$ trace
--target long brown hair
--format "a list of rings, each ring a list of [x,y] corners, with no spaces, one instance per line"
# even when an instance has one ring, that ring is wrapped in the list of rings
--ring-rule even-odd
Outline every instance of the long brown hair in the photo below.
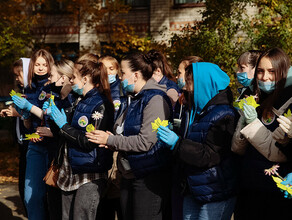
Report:
[[[252,84],[254,89],[254,94],[257,94],[257,99],[256,97],[257,102],[261,103],[260,107],[258,109],[259,112],[262,112],[263,118],[267,118],[268,114],[271,113],[274,104],[281,94],[284,88],[287,76],[288,71],[291,65],[291,62],[289,57],[282,49],[278,48],[273,48],[264,52],[259,58],[257,62],[255,72],[254,79]],[[259,89],[257,76],[258,74],[258,66],[262,58],[264,58],[264,57],[268,58],[270,61],[275,71],[275,89],[272,93],[268,95],[268,97],[263,100],[261,100],[262,98],[261,94],[261,90]]]
[[[92,61],[88,60],[83,60],[75,63],[75,67],[76,67],[81,64],[81,68],[78,68],[79,72],[80,73],[82,77],[89,75],[90,76],[92,80],[92,84],[98,89],[100,93],[105,95],[112,104],[111,90],[110,92],[110,85],[108,81],[108,77],[106,68],[103,63],[99,62],[96,63]]]
[[[31,86],[32,80],[35,74],[34,71],[34,66],[36,61],[38,57],[42,57],[46,60],[48,67],[48,71],[47,71],[49,74],[54,63],[54,60],[52,56],[48,51],[44,49],[41,49],[37,51],[33,53],[33,54],[30,61],[28,71],[28,84],[31,89]]]
[[[116,58],[115,58],[111,56],[108,55],[100,57],[98,61],[100,62],[107,61],[111,62],[114,67],[116,68],[118,76],[122,77],[121,76],[121,72],[119,63]]]

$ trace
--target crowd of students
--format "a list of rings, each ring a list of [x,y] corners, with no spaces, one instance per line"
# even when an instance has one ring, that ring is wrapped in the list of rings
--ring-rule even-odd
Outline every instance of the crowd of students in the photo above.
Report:
[[[292,200],[287,199],[289,193],[280,191],[272,177],[265,175],[264,170],[279,164],[277,174],[285,177],[283,184],[292,185],[291,145],[292,131],[291,119],[292,93],[292,71],[289,56],[280,48],[274,48],[264,51],[247,51],[238,58],[237,80],[243,87],[239,89],[240,95],[235,102],[252,96],[259,107],[244,102],[242,110],[234,106],[229,76],[218,65],[204,61],[199,56],[190,56],[182,59],[175,77],[171,66],[163,53],[153,50],[146,53],[136,52],[124,56],[120,63],[112,56],[99,56],[89,53],[82,56],[74,63],[69,60],[54,61],[50,53],[43,49],[34,52],[30,59],[22,58],[14,63],[13,70],[22,96],[12,95],[14,106],[1,110],[1,116],[17,117],[17,132],[21,151],[19,187],[25,206],[29,220],[55,219],[153,220],[230,219],[234,212],[234,219],[275,219],[280,216],[288,219],[292,219],[292,214],[289,209],[292,205]],[[43,179],[51,163],[58,168],[57,187],[46,185]],[[40,135],[24,142],[24,135],[33,133]]]

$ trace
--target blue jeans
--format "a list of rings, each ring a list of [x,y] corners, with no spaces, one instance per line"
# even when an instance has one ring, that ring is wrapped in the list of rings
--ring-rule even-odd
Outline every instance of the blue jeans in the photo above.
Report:
[[[223,201],[207,203],[203,204],[196,201],[192,195],[188,195],[184,197],[183,208],[183,219],[186,220],[230,220],[235,206],[236,198],[234,197],[231,198]]]
[[[47,148],[41,144],[41,142],[37,143],[29,142],[28,149],[26,157],[27,161],[26,167],[25,182],[25,203],[28,215],[28,220],[41,220],[46,219],[47,212],[46,211],[47,207],[46,202],[46,185],[43,179],[48,169],[48,155]]]

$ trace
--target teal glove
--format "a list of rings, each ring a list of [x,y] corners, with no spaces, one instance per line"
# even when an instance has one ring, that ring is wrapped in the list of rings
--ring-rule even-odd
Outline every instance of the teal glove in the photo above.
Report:
[[[15,95],[11,97],[13,98],[12,99],[16,106],[18,106],[20,109],[30,112],[31,109],[33,105],[26,99],[24,98],[20,98],[19,96]]]
[[[176,134],[176,133],[172,131],[168,128],[163,126],[160,126],[158,129],[157,136],[158,140],[160,140],[167,144],[168,145],[169,145],[171,150],[173,150],[175,145],[179,138]]]
[[[47,111],[45,110],[50,107],[50,102],[49,101],[45,101],[42,108],[43,111]]]
[[[245,118],[246,123],[249,124],[253,122],[257,117],[257,113],[254,107],[246,104],[245,102],[243,105],[243,111]]]
[[[286,185],[292,185],[292,173],[289,173],[285,178],[284,177],[285,181],[282,181],[281,184]],[[284,193],[284,197],[287,198],[291,198],[291,196],[286,190]]]
[[[54,105],[52,107],[52,111],[51,116],[52,118],[58,126],[60,128],[61,128],[67,123],[67,119],[66,115],[64,111],[64,109],[61,110],[61,111],[56,107],[58,106]]]

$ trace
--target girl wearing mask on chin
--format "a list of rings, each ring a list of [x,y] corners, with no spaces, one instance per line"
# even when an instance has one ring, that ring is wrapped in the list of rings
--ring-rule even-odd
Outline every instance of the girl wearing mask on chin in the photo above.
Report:
[[[289,171],[291,171],[291,167],[287,158],[284,153],[284,150],[292,147],[288,138],[279,126],[278,118],[289,110],[292,106],[291,96],[292,92],[292,86],[286,85],[288,72],[290,65],[290,60],[287,54],[282,50],[278,48],[273,48],[264,52],[259,58],[255,70],[254,79],[252,83],[252,91],[250,95],[254,95],[256,102],[260,105],[256,108],[250,105],[244,104],[243,109],[243,113],[238,123],[236,132],[233,138],[232,150],[236,153],[242,155],[242,160],[240,184],[240,191],[237,202],[235,213],[235,219],[276,219],[279,213],[286,219],[291,219],[292,215],[289,209],[292,205],[292,201],[285,199],[273,180],[270,176],[265,175],[264,170],[272,167],[275,163],[279,163],[280,167],[278,173],[282,176],[286,176]],[[274,210],[268,213],[267,210]]]
[[[238,114],[236,110],[232,105],[233,100],[231,91],[229,87],[230,80],[227,74],[220,69],[217,65],[205,62],[197,62],[190,65],[186,68],[185,73],[178,76],[182,79],[185,85],[182,89],[185,96],[186,107],[183,113],[180,136],[176,134],[167,127],[160,126],[157,133],[158,139],[166,143],[180,163],[180,169],[177,169],[176,177],[180,180],[183,191],[183,216],[176,219],[182,219],[187,220],[192,219],[199,220],[208,219],[212,220],[223,219],[230,219],[235,205],[236,177],[235,162],[231,150],[231,140],[237,124]]]
[[[46,186],[43,178],[46,174],[48,167],[48,151],[51,142],[50,138],[42,138],[41,138],[30,141],[28,145],[28,149],[26,157],[27,161],[25,180],[25,203],[29,219],[32,220],[36,219],[39,220],[45,219],[47,214],[46,199]],[[54,61],[51,55],[48,51],[42,49],[35,52],[32,56],[29,64],[28,79],[28,86],[26,87],[24,92],[27,98],[21,98],[17,96],[13,96],[12,98],[15,104],[22,110],[29,112],[39,111],[45,101],[46,95],[49,92],[45,85],[48,81],[48,73],[50,73]],[[45,123],[40,115],[31,114],[29,119],[31,132],[36,132],[38,128],[45,125]],[[47,127],[45,132],[50,133],[49,129]],[[41,110],[39,114],[43,114]]]
[[[158,84],[152,77],[154,68],[151,58],[141,53],[135,53],[127,55],[121,62],[122,80],[123,88],[129,93],[133,95],[130,103],[125,110],[119,115],[114,126],[114,135],[98,130],[90,132],[86,134],[90,141],[94,143],[100,144],[99,147],[106,147],[119,152],[118,159],[118,168],[122,174],[121,191],[121,203],[123,218],[129,220],[142,219],[170,219],[170,171],[169,166],[170,152],[163,143],[157,140],[156,134],[153,130],[151,125],[158,117],[162,120],[171,120],[172,105],[166,93],[166,86]]]
[[[104,148],[98,148],[98,145],[89,142],[85,134],[86,130],[92,128],[112,131],[114,110],[110,94],[110,90],[106,68],[102,63],[95,63],[88,60],[84,60],[75,63],[73,77],[71,81],[73,91],[81,95],[81,99],[73,105],[73,109],[59,110],[56,105],[53,105],[49,114],[59,128],[59,133],[61,148],[61,154],[58,158],[63,158],[57,183],[62,192],[62,219],[95,219],[98,205],[105,188],[108,170],[112,167],[112,152]]]

